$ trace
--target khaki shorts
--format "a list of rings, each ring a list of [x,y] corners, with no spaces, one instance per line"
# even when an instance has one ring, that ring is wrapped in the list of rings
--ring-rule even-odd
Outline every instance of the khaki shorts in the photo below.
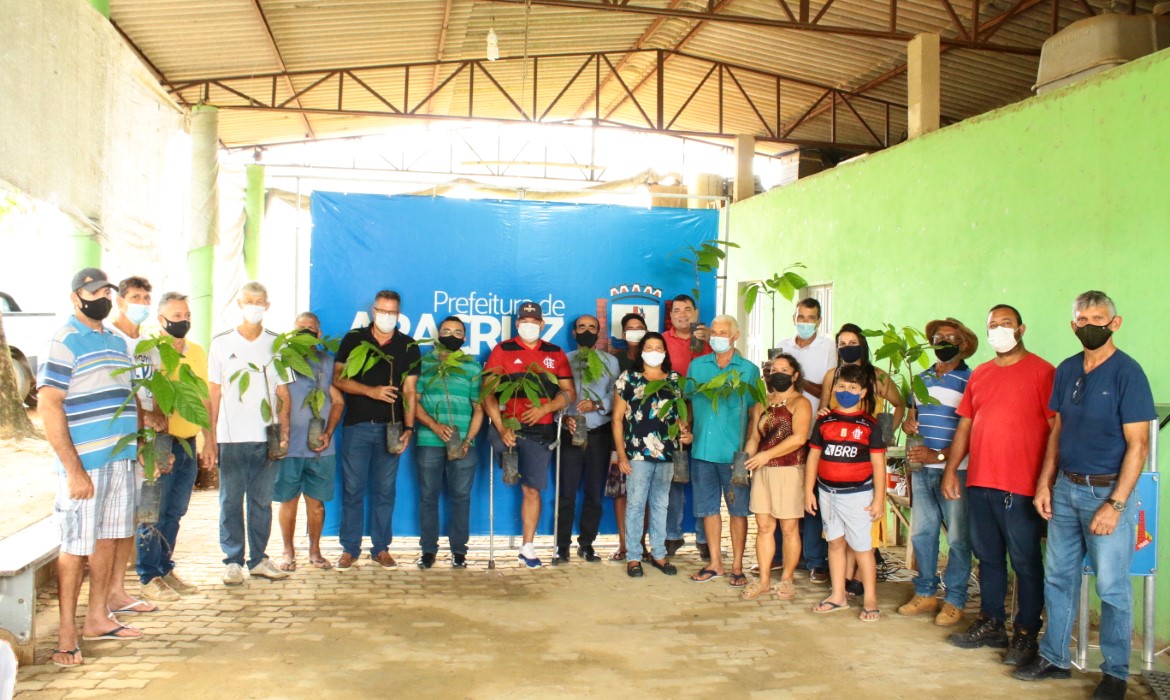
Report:
[[[804,489],[803,485],[804,465],[799,466],[765,467],[756,470],[753,475],[750,500],[751,512],[758,514],[768,514],[777,519],[798,519],[804,516]]]

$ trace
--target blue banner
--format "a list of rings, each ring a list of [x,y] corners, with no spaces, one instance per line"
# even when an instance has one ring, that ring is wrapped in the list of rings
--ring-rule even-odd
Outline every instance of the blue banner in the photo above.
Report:
[[[582,314],[598,316],[604,327],[598,347],[608,347],[620,338],[620,318],[631,310],[643,314],[651,331],[667,329],[669,299],[697,287],[694,269],[682,261],[687,248],[718,237],[718,211],[512,201],[470,201],[439,198],[315,192],[310,203],[313,221],[310,286],[310,308],[320,316],[324,335],[341,336],[357,323],[366,323],[375,292],[390,288],[403,295],[398,329],[418,340],[433,337],[442,318],[456,314],[468,324],[467,350],[483,361],[498,342],[513,336],[514,308],[527,299],[540,303],[546,323],[544,338],[568,351],[575,348],[568,332],[573,319]],[[479,460],[471,507],[471,534],[488,534],[488,474],[495,482],[495,532],[504,535],[521,535],[519,487],[503,486],[498,465],[489,470],[486,421],[478,440]],[[393,523],[395,535],[419,534],[417,477],[410,449],[400,459]],[[707,322],[715,315],[715,275],[707,274],[698,279],[700,317]],[[539,534],[551,534],[553,518],[553,464],[550,458],[550,486],[545,490]],[[325,534],[336,535],[340,523],[340,478],[336,498],[326,509]],[[611,499],[606,499],[601,531],[616,532]],[[443,503],[441,529],[447,526]]]

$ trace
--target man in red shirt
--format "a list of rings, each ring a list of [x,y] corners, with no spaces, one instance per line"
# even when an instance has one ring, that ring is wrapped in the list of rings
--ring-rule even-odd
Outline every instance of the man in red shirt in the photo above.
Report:
[[[544,324],[540,305],[524,301],[517,310],[517,335],[498,344],[491,352],[485,366],[484,395],[483,404],[492,426],[488,436],[493,448],[501,453],[514,447],[518,453],[523,498],[521,511],[523,542],[517,558],[529,568],[541,567],[541,560],[536,556],[533,542],[541,508],[541,492],[547,484],[551,451],[556,443],[555,413],[574,403],[575,397],[574,383],[568,359],[562,349],[541,339]],[[501,410],[499,395],[505,390],[503,382],[523,381],[539,385],[536,402],[531,401],[524,390],[517,387]],[[511,419],[512,428],[505,423],[505,418]]]
[[[671,327],[663,334],[672,369],[685,377],[691,362],[694,358],[712,353],[706,338],[707,330],[700,324],[692,334],[691,325],[699,320],[695,299],[682,293],[672,300],[670,312]],[[669,493],[666,542],[668,556],[673,556],[684,543],[682,526],[686,501],[686,485],[672,482]],[[703,559],[708,560],[710,555],[703,526],[696,526],[696,547]],[[692,347],[692,342],[702,348],[696,351]]]
[[[940,486],[947,500],[960,498],[957,470],[964,457],[970,455],[967,476],[970,528],[973,552],[978,560],[982,611],[966,632],[950,635],[950,643],[961,648],[1010,647],[1002,662],[1008,665],[1025,666],[1036,657],[1044,598],[1044,568],[1040,544],[1043,522],[1032,501],[1055,413],[1048,407],[1055,371],[1053,365],[1026,350],[1022,339],[1026,329],[1016,308],[1000,304],[989,311],[987,338],[997,357],[975,368],[956,413],[960,418]],[[1010,646],[1006,631],[1004,601],[1007,591],[1006,559],[1009,555],[1017,580],[1018,604]]]

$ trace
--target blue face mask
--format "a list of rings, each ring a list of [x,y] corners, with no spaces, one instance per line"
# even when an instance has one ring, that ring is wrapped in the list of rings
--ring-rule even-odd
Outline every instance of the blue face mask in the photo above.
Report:
[[[712,336],[709,341],[711,348],[715,353],[720,354],[727,352],[731,346],[730,339],[725,337],[716,336]]]
[[[856,406],[861,401],[861,395],[847,391],[836,391],[834,395],[839,406],[846,409],[850,409]]]
[[[128,308],[125,314],[130,322],[137,326],[142,324],[150,315],[150,306],[139,304],[128,304]]]
[[[797,334],[802,340],[807,340],[811,338],[816,334],[817,324],[815,323],[796,323],[795,325]]]

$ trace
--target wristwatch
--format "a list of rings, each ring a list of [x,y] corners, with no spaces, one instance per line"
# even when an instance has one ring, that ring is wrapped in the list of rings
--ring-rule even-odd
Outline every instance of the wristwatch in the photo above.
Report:
[[[1120,513],[1125,511],[1126,507],[1126,502],[1110,498],[1106,501],[1112,506],[1112,508],[1116,511]]]
[[[946,461],[946,455],[945,455],[940,451],[937,456],[937,461],[941,463]]]

